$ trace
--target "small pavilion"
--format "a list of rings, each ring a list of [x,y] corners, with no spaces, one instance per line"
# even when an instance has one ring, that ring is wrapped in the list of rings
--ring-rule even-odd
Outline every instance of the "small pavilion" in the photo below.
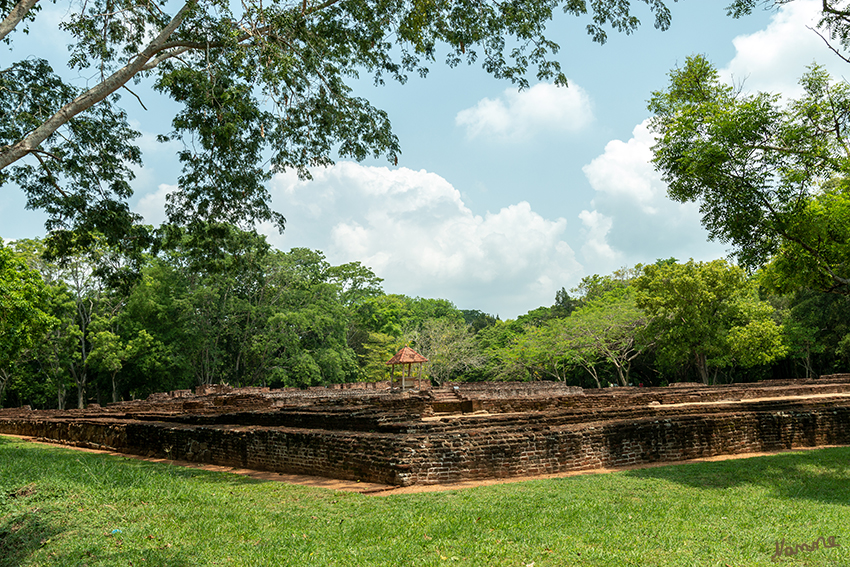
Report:
[[[405,378],[411,378],[412,374],[412,367],[415,363],[419,365],[419,369],[417,381],[417,388],[421,390],[422,368],[422,364],[429,361],[428,359],[406,345],[389,361],[385,364],[391,366],[391,387],[394,387],[394,371],[396,365],[401,365],[402,369],[401,386],[403,391],[407,387]],[[405,372],[405,364],[407,368]]]

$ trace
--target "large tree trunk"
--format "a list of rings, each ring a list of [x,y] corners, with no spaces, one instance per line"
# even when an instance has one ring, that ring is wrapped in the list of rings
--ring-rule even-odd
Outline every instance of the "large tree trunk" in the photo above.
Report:
[[[695,362],[701,379],[704,384],[709,385],[711,381],[710,378],[707,367],[706,355],[702,353],[695,353]]]
[[[76,385],[77,391],[77,405],[78,409],[85,409],[86,384],[87,378],[85,368],[82,369],[79,374],[71,363],[70,368],[71,373]]]
[[[4,390],[9,381],[11,377],[11,373],[6,369],[0,369],[0,402],[2,402]]]
[[[620,385],[624,387],[628,386],[628,378],[627,374],[624,374],[623,367],[619,364],[615,363],[615,367],[617,372],[618,378]]]
[[[82,383],[78,382],[77,387],[78,400],[77,405],[78,409],[85,409],[85,384],[83,381]]]
[[[111,377],[112,385],[112,402],[115,403],[119,402],[118,390],[117,385],[118,383],[116,379],[117,373],[118,372],[114,372]]]

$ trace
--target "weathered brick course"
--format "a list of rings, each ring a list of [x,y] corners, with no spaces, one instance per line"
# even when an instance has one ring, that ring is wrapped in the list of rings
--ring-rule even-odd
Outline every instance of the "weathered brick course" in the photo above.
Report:
[[[679,460],[719,455],[850,443],[850,396],[850,375],[838,375],[811,381],[789,381],[712,387],[694,386],[671,388],[618,388],[586,391],[557,384],[478,384],[425,392],[400,392],[380,387],[375,388],[310,390],[310,396],[288,395],[280,391],[236,390],[225,387],[156,395],[143,402],[127,402],[86,410],[52,411],[0,410],[0,431],[127,453],[279,472],[316,475],[400,485],[425,484],[543,474]]]

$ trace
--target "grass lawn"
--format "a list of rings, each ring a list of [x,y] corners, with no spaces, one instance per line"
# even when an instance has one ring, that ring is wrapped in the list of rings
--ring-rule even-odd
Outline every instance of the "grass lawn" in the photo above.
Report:
[[[693,464],[482,487],[456,491],[374,497],[256,480],[232,474],[211,472],[52,447],[0,436],[0,567],[41,566],[349,565],[402,566],[450,565],[504,566],[623,566],[686,565],[691,566],[814,565],[850,566],[850,448],[833,448],[746,459]],[[774,561],[778,540],[789,546],[812,542],[820,537],[834,537],[835,547],[806,551]]]

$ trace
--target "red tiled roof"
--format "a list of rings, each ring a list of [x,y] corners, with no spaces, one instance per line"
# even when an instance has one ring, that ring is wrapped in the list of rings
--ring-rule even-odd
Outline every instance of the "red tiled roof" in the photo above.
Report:
[[[413,363],[423,363],[429,360],[409,347],[404,346],[390,361],[386,362],[387,365]]]

